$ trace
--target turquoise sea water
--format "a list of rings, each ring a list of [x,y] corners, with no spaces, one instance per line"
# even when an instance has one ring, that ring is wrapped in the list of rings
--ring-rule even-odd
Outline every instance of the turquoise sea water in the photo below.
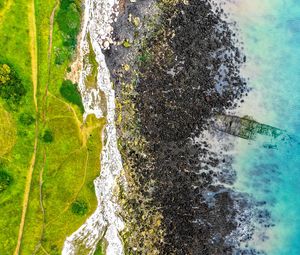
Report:
[[[237,22],[244,45],[244,49],[248,60],[243,72],[245,77],[250,77],[249,84],[253,89],[240,111],[241,115],[246,114],[261,122],[269,124],[285,130],[294,138],[286,143],[275,141],[270,141],[277,144],[277,149],[266,149],[261,141],[251,142],[239,139],[236,144],[236,157],[234,166],[238,173],[236,189],[249,193],[258,200],[267,202],[266,207],[271,213],[274,220],[275,226],[266,230],[257,231],[255,238],[250,245],[271,255],[300,255],[300,124],[300,0],[237,0],[232,9],[234,18]],[[264,234],[269,238],[263,238]]]

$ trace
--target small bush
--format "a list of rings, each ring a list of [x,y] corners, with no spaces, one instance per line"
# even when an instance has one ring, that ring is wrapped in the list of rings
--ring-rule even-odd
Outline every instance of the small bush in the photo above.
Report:
[[[60,89],[60,93],[62,96],[64,98],[69,102],[78,106],[83,113],[84,109],[82,102],[81,96],[77,88],[77,84],[73,84],[70,80],[64,80]]]
[[[82,216],[86,214],[88,210],[88,205],[85,201],[79,200],[81,201],[77,200],[76,201],[72,203],[71,209],[73,213],[77,215]]]
[[[19,118],[20,123],[25,126],[29,126],[34,123],[35,119],[31,114],[27,113],[22,113]]]
[[[0,193],[1,193],[7,189],[8,187],[12,182],[12,178],[6,171],[2,170],[0,170]]]
[[[45,143],[49,143],[53,142],[54,138],[52,132],[50,130],[46,130],[43,135],[43,140]]]
[[[72,54],[70,50],[63,48],[57,48],[55,51],[55,64],[57,65],[61,65],[66,61],[69,59]]]

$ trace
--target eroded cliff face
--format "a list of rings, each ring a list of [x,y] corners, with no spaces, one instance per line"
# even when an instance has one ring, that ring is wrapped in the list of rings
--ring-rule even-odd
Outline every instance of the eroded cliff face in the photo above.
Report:
[[[247,60],[238,47],[239,43],[235,38],[235,33],[225,20],[223,10],[209,1],[200,0],[180,1],[146,1],[125,2],[124,9],[114,26],[114,38],[120,42],[104,52],[117,93],[117,100],[119,147],[121,151],[126,175],[129,183],[128,189],[120,194],[124,218],[128,224],[123,236],[125,243],[125,251],[131,254],[218,254],[254,254],[259,253],[243,247],[242,243],[251,237],[252,231],[250,216],[254,219],[258,215],[264,215],[259,222],[269,222],[268,214],[263,212],[259,203],[253,201],[245,194],[240,194],[227,187],[235,181],[235,174],[231,166],[232,157],[225,152],[233,146],[230,138],[214,129],[213,123],[217,114],[225,114],[229,110],[233,111],[248,91],[247,85],[240,73],[240,67]]]
[[[95,1],[93,0],[86,0],[84,3],[84,12],[82,28],[77,56],[77,59],[73,65],[73,69],[78,73],[78,77],[73,77],[78,84],[82,96],[85,113],[84,118],[91,114],[95,115],[98,118],[105,117],[106,121],[105,127],[102,136],[103,147],[100,160],[101,166],[100,175],[94,182],[98,205],[96,210],[79,229],[66,239],[62,254],[93,254],[95,251],[99,242],[105,243],[105,249],[107,254],[124,254],[123,245],[119,233],[124,228],[124,224],[122,220],[118,215],[119,207],[116,194],[118,188],[117,181],[122,178],[122,162],[120,153],[117,146],[117,137],[115,123],[115,92],[111,83],[109,70],[106,64],[105,57],[102,51],[110,45],[113,41],[111,37],[112,33],[112,24],[115,18],[118,14],[118,1],[112,0]]]

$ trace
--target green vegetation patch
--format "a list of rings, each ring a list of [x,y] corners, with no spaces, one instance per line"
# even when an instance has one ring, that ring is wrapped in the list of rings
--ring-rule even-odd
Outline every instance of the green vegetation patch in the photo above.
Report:
[[[8,104],[8,105],[12,107],[19,104],[21,100],[26,93],[26,90],[21,80],[17,74],[15,70],[11,65],[5,63],[1,63],[3,64],[0,64],[0,95]]]
[[[98,244],[95,252],[94,255],[105,255],[105,251],[104,246],[101,240]]]
[[[12,178],[6,171],[2,170],[1,169],[1,165],[0,167],[0,194],[7,189],[12,182],[13,179]]]
[[[88,210],[88,205],[85,201],[81,200],[76,200],[76,201],[72,203],[71,209],[73,213],[77,215],[82,216],[86,214]]]
[[[64,80],[60,89],[60,93],[64,99],[65,99],[69,102],[78,106],[83,114],[84,111],[84,108],[82,102],[81,96],[78,90],[77,85],[78,84],[74,84],[69,80]]]
[[[8,0],[0,0],[0,12],[3,8],[4,10],[4,7],[8,4]],[[0,17],[1,17],[1,16],[0,15]]]
[[[57,21],[60,29],[62,33],[64,33],[65,37],[65,41],[64,45],[66,46],[70,46],[75,47],[76,45],[76,37],[80,29],[80,11],[79,7],[76,2],[77,1],[71,0],[61,0],[60,10],[58,11],[57,16]]]
[[[21,246],[20,254],[60,254],[66,237],[70,235],[79,228],[97,207],[97,198],[91,184],[99,174],[100,168],[99,156],[102,148],[101,137],[103,128],[105,123],[104,119],[98,120],[91,115],[84,124],[82,120],[82,104],[76,85],[69,83],[66,87],[62,86],[66,70],[75,51],[76,39],[79,30],[80,20],[79,2],[61,0],[57,10],[55,0],[45,1],[35,1],[35,10],[37,30],[38,78],[36,91],[38,108],[38,112],[35,116],[35,107],[33,99],[33,94],[30,46],[31,39],[28,32],[32,28],[32,24],[28,24],[28,11],[32,2],[25,0],[14,1],[10,9],[6,13],[0,28],[1,35],[0,42],[1,53],[0,64],[8,63],[9,69],[3,65],[1,80],[7,85],[7,79],[11,74],[12,67],[27,91],[26,95],[22,97],[16,111],[7,111],[7,101],[0,96],[0,160],[5,166],[4,171],[12,177],[8,182],[6,177],[3,182],[6,189],[0,196],[0,215],[6,215],[0,218],[0,254],[13,254],[17,243],[22,212],[22,208],[26,179],[34,150],[35,136],[35,122],[38,121],[38,145],[36,151],[36,159],[32,179]],[[52,11],[56,9],[53,29],[52,56],[49,57],[50,18]],[[77,201],[86,203],[78,207],[78,211],[83,217],[73,213],[71,205]],[[52,142],[47,143],[49,137],[54,138]],[[81,251],[77,254],[88,254]],[[63,93],[67,91],[72,93]]]
[[[54,140],[50,143],[39,143],[38,158],[35,169],[44,169],[42,176],[43,180],[41,187],[40,176],[41,172],[36,171],[33,178],[32,191],[30,194],[30,199],[23,242],[24,246],[23,251],[24,254],[32,254],[36,247],[40,242],[45,250],[50,254],[60,254],[66,237],[70,235],[80,227],[85,221],[88,216],[96,209],[97,203],[97,199],[95,195],[95,190],[90,188],[89,184],[99,175],[100,167],[99,157],[101,149],[101,131],[104,125],[104,121],[92,118],[93,116],[88,117],[86,123],[82,123],[82,116],[76,108],[71,104],[63,100],[59,95],[53,96],[50,91],[48,98],[48,103],[45,129],[41,134],[41,140],[47,129],[53,134]],[[40,193],[42,198],[45,217],[43,221],[43,213],[40,207]],[[72,207],[75,208],[78,214],[73,213]],[[88,254],[83,252],[79,254]]]
[[[10,152],[14,145],[16,141],[16,130],[11,114],[3,109],[1,105],[0,106],[0,157]]]
[[[28,113],[21,113],[19,117],[19,122],[24,126],[28,126],[32,125],[35,121],[35,119],[32,114]]]
[[[80,30],[81,13],[80,6],[80,1],[70,0],[60,0],[60,8],[57,14],[56,20],[60,31],[61,31],[63,39],[63,43],[64,49],[58,49],[56,53],[56,58],[55,62],[60,65],[66,60],[70,59],[76,46],[77,42],[77,36]]]
[[[46,143],[50,143],[53,142],[54,138],[53,133],[49,130],[48,129],[44,131],[43,137],[42,137],[44,142]]]
[[[34,137],[35,125],[27,126],[21,124],[19,120],[20,114],[26,112],[34,115],[35,111],[33,97],[31,54],[29,32],[32,27],[29,27],[29,17],[31,2],[27,0],[20,0],[16,1],[8,0],[4,0],[4,9],[0,11],[0,65],[1,69],[0,102],[0,160],[3,165],[1,177],[3,184],[6,190],[1,192],[0,199],[0,254],[13,254],[17,244],[19,228],[22,212],[22,203],[23,203],[26,178],[34,149]],[[49,20],[50,15],[42,14]],[[27,247],[30,244],[26,243],[23,247]],[[24,252],[19,252],[23,254],[33,254]],[[48,23],[46,29],[50,29]]]
[[[91,41],[90,34],[88,34],[88,38],[87,38],[89,46],[88,62],[91,66],[91,70],[90,74],[86,77],[86,86],[89,88],[95,88],[97,84],[97,74],[98,64],[96,60],[96,55],[93,49],[93,47]]]

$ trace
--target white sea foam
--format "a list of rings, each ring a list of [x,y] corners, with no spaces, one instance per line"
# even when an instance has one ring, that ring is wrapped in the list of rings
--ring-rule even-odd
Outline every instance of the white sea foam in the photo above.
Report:
[[[124,228],[124,223],[118,215],[119,208],[115,191],[117,187],[117,180],[122,172],[122,165],[121,156],[117,146],[117,137],[115,123],[115,95],[110,78],[110,74],[103,54],[102,49],[109,46],[112,41],[111,37],[112,33],[112,25],[113,20],[118,14],[116,8],[118,4],[118,0],[85,0],[83,23],[78,55],[77,60],[77,73],[79,70],[78,84],[83,100],[85,112],[84,118],[90,114],[95,114],[96,118],[103,117],[104,111],[101,106],[101,102],[100,91],[104,92],[106,101],[107,123],[103,135],[103,149],[101,153],[101,171],[100,175],[94,182],[98,201],[98,205],[96,210],[79,229],[66,239],[63,249],[62,254],[67,255],[80,254],[79,249],[85,247],[89,254],[93,254],[100,239],[105,238],[107,245],[106,254],[123,254],[123,246],[118,233]],[[87,62],[87,57],[90,51],[89,46],[88,37],[90,37],[91,43],[96,56],[96,60],[98,64],[97,88],[88,89],[85,83],[86,77],[91,73],[91,64]]]

